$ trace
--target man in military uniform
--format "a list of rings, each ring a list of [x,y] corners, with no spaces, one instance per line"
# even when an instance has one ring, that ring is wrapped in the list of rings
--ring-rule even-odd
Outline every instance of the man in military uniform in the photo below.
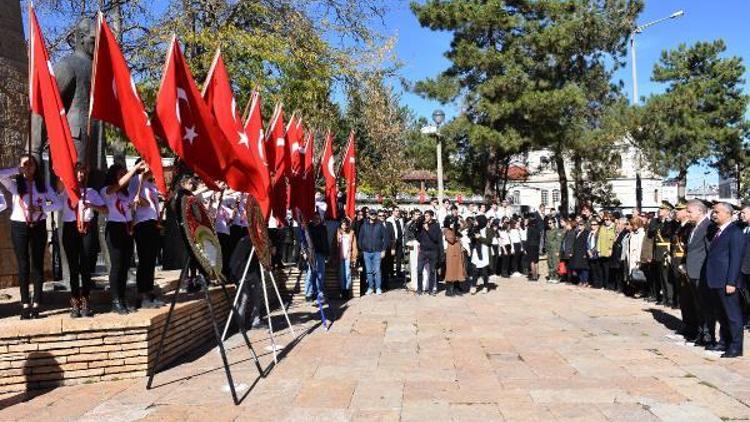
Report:
[[[678,224],[670,218],[674,207],[667,201],[662,201],[657,217],[652,220],[649,226],[647,234],[650,239],[653,239],[654,245],[654,252],[652,270],[649,281],[651,289],[651,296],[656,299],[657,304],[675,307],[677,301],[668,258],[670,255],[670,239]]]
[[[697,338],[700,322],[697,313],[697,308],[694,299],[694,295],[691,294],[686,266],[686,257],[687,245],[693,226],[688,219],[687,208],[687,201],[682,197],[675,206],[675,215],[676,229],[672,234],[670,241],[670,248],[671,268],[675,289],[677,289],[677,294],[681,311],[683,326],[680,332],[687,341],[693,341]]]

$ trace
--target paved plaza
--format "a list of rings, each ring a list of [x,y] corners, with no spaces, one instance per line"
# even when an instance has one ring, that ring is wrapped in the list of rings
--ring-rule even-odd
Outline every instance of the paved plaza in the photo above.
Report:
[[[460,298],[415,296],[399,291],[356,299],[336,308],[340,315],[328,333],[318,325],[314,307],[295,307],[290,311],[297,320],[309,311],[311,319],[295,327],[303,336],[262,380],[259,375],[237,335],[230,340],[230,356],[237,386],[245,398],[239,406],[232,405],[217,350],[206,350],[157,375],[154,390],[146,391],[144,379],[117,381],[61,387],[30,397],[0,396],[0,420],[182,421],[271,420],[381,420],[385,421],[600,420],[750,420],[750,358],[725,360],[679,340],[671,331],[679,325],[677,312],[606,291],[497,278],[498,288],[488,294],[466,295]],[[272,364],[266,330],[255,329],[252,336],[265,368]]]

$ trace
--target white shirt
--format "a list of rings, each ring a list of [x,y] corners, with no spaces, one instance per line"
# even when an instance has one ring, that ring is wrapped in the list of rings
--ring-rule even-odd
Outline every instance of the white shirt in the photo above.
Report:
[[[21,197],[18,193],[15,176],[20,173],[18,168],[0,169],[0,182],[12,195],[12,208],[10,220],[18,222],[36,222],[46,219],[47,213],[61,209],[61,202],[59,197],[51,187],[47,184],[46,192],[41,193],[37,190],[36,183],[32,182],[27,184],[27,193]],[[30,205],[41,208],[41,211],[29,212],[28,209]]]
[[[499,236],[496,237],[498,237],[500,246],[505,247],[505,246],[509,246],[512,244],[510,235],[508,231],[509,230],[500,230],[499,232]]]
[[[108,186],[101,189],[100,194],[103,199],[108,210],[108,222],[125,223],[132,221],[132,197],[135,193],[130,191],[127,196],[120,191],[116,191],[110,194],[107,193]]]
[[[5,200],[4,195],[3,196],[1,192],[0,195],[0,212],[4,211],[7,207],[7,204]]]
[[[207,208],[212,215],[214,215],[214,221],[216,232],[223,234],[230,234],[229,223],[228,221],[232,211],[232,207],[236,203],[236,199],[228,195],[221,195],[222,199],[220,204],[218,204],[218,198],[214,199],[214,197],[217,193],[213,191],[208,191],[203,193],[204,200],[207,204]]]
[[[521,234],[519,230],[517,229],[510,229],[508,232],[511,244],[521,243]]]
[[[696,228],[706,220],[710,219],[710,215],[708,212],[701,221],[699,221],[691,231],[688,241],[688,243],[691,243],[692,242],[695,231],[695,227]]]
[[[81,214],[81,221],[86,223],[91,221],[94,215],[94,211],[90,206],[105,206],[105,202],[96,190],[92,188],[86,188],[81,196],[77,205],[77,209]],[[63,204],[62,222],[73,222],[77,221],[76,215],[76,211],[70,207],[70,202],[66,191],[61,194],[61,200]]]
[[[479,244],[477,248],[472,249],[471,263],[477,268],[483,268],[489,266],[490,256],[490,249],[487,245],[483,244]],[[480,234],[482,237],[486,237],[486,228],[480,229]],[[483,256],[480,259],[477,250],[479,247]]]
[[[327,203],[323,200],[318,200],[320,201],[315,201],[315,206],[316,210],[320,215],[322,221],[325,221],[326,217],[326,214],[328,207]]]
[[[231,193],[232,201],[231,209],[235,210],[233,219],[230,225],[236,225],[242,227],[247,227],[248,225],[247,217],[245,212],[246,200],[246,194],[238,192]]]
[[[354,230],[349,230],[349,234],[342,231],[339,233],[340,251],[340,258],[345,261],[350,259],[351,253],[351,249],[352,241],[354,234]]]
[[[150,220],[154,220],[158,221],[159,217],[159,195],[157,187],[152,181],[144,180],[141,190],[140,197],[146,200],[146,205],[135,207],[135,218],[134,223],[138,223]],[[128,189],[134,199],[138,189],[139,177],[133,177],[130,181],[129,187]]]

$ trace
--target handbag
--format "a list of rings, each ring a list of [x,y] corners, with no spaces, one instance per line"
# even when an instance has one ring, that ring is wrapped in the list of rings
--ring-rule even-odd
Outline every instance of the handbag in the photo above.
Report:
[[[557,270],[558,275],[562,276],[567,274],[568,272],[567,266],[565,262],[563,261],[562,261],[558,263]]]
[[[646,283],[647,279],[645,274],[641,269],[637,268],[631,271],[630,278],[632,282],[639,283]]]

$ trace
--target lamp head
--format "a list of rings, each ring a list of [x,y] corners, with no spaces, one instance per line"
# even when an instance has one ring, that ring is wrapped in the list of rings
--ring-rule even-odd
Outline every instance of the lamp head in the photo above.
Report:
[[[672,19],[680,17],[684,15],[684,10],[678,10],[670,15],[671,20]]]
[[[432,117],[435,124],[439,126],[443,123],[445,117],[445,113],[442,110],[438,109],[433,112]]]

